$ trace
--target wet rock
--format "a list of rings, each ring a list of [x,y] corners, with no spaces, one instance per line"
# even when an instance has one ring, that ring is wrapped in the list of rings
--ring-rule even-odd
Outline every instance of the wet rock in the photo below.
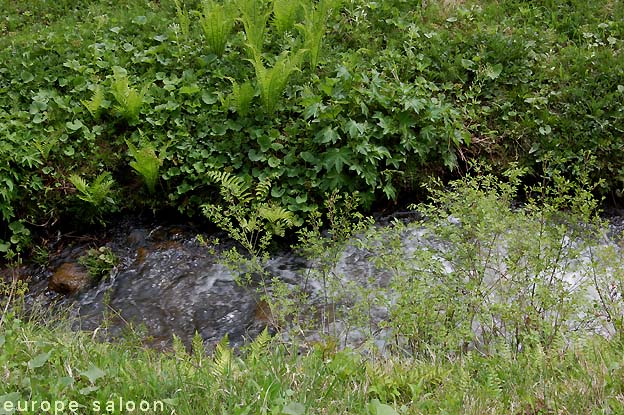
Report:
[[[74,294],[90,286],[92,280],[85,267],[75,263],[64,263],[57,269],[49,280],[48,285],[49,290],[68,295]]]

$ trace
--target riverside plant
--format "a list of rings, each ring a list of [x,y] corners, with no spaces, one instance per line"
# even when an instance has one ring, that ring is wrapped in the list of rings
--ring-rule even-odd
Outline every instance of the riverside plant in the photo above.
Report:
[[[144,102],[144,98],[149,86],[144,86],[140,91],[134,87],[130,85],[126,70],[116,65],[113,69],[113,75],[111,83],[111,91],[117,103],[113,108],[132,125],[136,124],[139,120],[139,115]]]
[[[235,0],[239,9],[241,17],[240,18],[244,27],[246,37],[247,47],[250,57],[255,58],[256,55],[261,53],[265,40],[268,19],[271,13],[265,6],[263,1],[259,0]]]
[[[289,78],[292,73],[299,70],[300,64],[304,51],[300,50],[293,55],[288,53],[281,54],[276,60],[272,67],[268,68],[265,66],[259,53],[255,53],[252,62],[255,70],[257,83],[260,89],[260,94],[264,110],[266,114],[271,115],[275,113],[278,105],[281,100]]]
[[[307,4],[303,6],[304,14],[304,22],[296,25],[296,27],[303,36],[303,47],[308,53],[310,67],[313,71],[317,67],[322,47],[323,38],[325,36],[327,21],[332,10],[339,7],[341,0],[321,0],[315,4]]]
[[[235,22],[234,7],[230,2],[221,3],[210,0],[204,0],[202,3],[202,10],[199,21],[204,34],[208,49],[212,53],[218,56],[222,56],[225,52],[225,48],[227,44],[229,36],[232,31]]]
[[[153,146],[149,144],[144,146],[139,149],[130,142],[126,140],[130,155],[135,159],[130,162],[130,166],[143,178],[149,193],[153,194],[155,191],[159,176],[160,167],[162,166],[166,149],[162,149],[159,156]]]

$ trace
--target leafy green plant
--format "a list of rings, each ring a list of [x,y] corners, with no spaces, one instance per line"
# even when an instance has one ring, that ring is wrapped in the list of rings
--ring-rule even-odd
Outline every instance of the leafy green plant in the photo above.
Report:
[[[236,4],[239,9],[241,16],[240,18],[244,27],[246,38],[246,43],[249,51],[249,55],[253,57],[257,54],[261,54],[265,40],[268,19],[271,11],[267,9],[263,0],[236,0]]]
[[[299,17],[302,7],[301,1],[296,0],[292,1],[286,0],[273,0],[273,16],[272,23],[279,34],[283,34],[293,28]]]
[[[86,254],[78,258],[78,263],[86,267],[89,274],[93,280],[97,282],[109,276],[114,267],[119,263],[119,259],[108,246],[102,246],[101,247],[89,249]]]
[[[220,57],[224,54],[227,42],[235,21],[233,6],[229,2],[219,3],[213,0],[202,0],[202,13],[200,16],[200,24],[205,36],[209,51]]]
[[[95,86],[91,100],[81,100],[82,103],[87,109],[92,116],[92,117],[97,119],[99,116],[102,108],[107,108],[110,103],[105,98],[105,92],[103,87],[99,84]]]
[[[274,236],[284,236],[285,230],[294,226],[298,222],[295,215],[274,203],[266,201],[271,189],[271,183],[270,179],[261,180],[253,189],[249,182],[226,171],[210,171],[206,173],[208,178],[219,186],[225,205],[207,204],[202,205],[203,213],[238,242],[254,257],[261,258],[266,254],[271,240]]]
[[[69,175],[69,180],[75,187],[78,192],[76,196],[81,200],[87,203],[90,209],[87,220],[97,219],[101,222],[102,215],[116,210],[116,204],[113,198],[113,190],[114,180],[109,172],[105,172],[100,174],[94,179],[92,183],[88,183],[84,178],[76,174]]]
[[[298,70],[303,52],[299,51],[294,56],[290,54],[286,53],[279,56],[271,68],[265,67],[260,54],[256,53],[252,62],[256,75],[256,79],[260,89],[260,94],[264,109],[267,114],[273,114],[276,110],[279,103],[282,99],[283,93],[289,78],[293,72]]]
[[[140,112],[144,102],[144,98],[149,86],[144,86],[140,91],[130,85],[126,70],[116,65],[113,69],[113,77],[111,83],[111,91],[117,103],[113,108],[132,125],[138,123]]]
[[[156,187],[160,174],[159,174],[161,165],[162,166],[166,151],[165,149],[160,149],[160,155],[157,155],[154,147],[150,144],[144,146],[139,149],[130,142],[126,141],[128,146],[130,155],[135,159],[129,163],[130,165],[144,180],[149,193],[154,194]]]
[[[234,108],[237,113],[242,116],[246,116],[249,112],[251,103],[256,94],[255,88],[250,81],[245,81],[244,83],[240,84],[233,80],[232,79],[233,88],[232,93],[228,96],[227,101],[228,105]]]
[[[190,18],[189,13],[184,4],[183,0],[174,0],[176,11],[177,22],[184,39],[188,39],[190,32]]]
[[[304,37],[303,48],[307,51],[310,66],[313,70],[317,67],[322,47],[323,38],[327,29],[326,25],[331,12],[340,6],[342,0],[321,0],[315,4],[307,4],[303,6],[304,12],[304,23],[295,25]]]

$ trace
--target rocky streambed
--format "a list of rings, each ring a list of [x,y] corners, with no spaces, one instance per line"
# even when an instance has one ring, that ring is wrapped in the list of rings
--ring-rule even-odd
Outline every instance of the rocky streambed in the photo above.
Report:
[[[18,271],[28,282],[30,290],[26,298],[27,309],[70,310],[75,318],[75,329],[96,329],[107,338],[114,338],[130,330],[138,332],[145,343],[158,348],[168,348],[175,334],[187,345],[198,332],[208,347],[227,335],[233,345],[241,345],[268,326],[272,328],[276,323],[266,303],[261,301],[257,287],[239,285],[228,268],[221,264],[219,253],[234,245],[226,242],[210,249],[200,239],[211,242],[211,237],[205,234],[200,238],[201,230],[192,226],[159,225],[127,219],[99,235],[64,236],[49,246],[50,257],[47,264],[27,266]],[[284,282],[287,289],[304,292],[308,303],[302,309],[321,314],[329,321],[337,308],[357,308],[363,297],[349,298],[349,286],[365,287],[369,293],[382,292],[391,284],[392,272],[386,272],[376,264],[369,248],[354,243],[347,245],[332,266],[331,273],[338,282],[338,293],[343,286],[345,295],[329,299],[323,281],[309,276],[316,263],[304,259],[292,252],[283,252],[274,255],[266,266],[269,274]],[[376,324],[388,318],[388,304],[382,301],[369,306],[366,327],[357,327],[335,319],[331,323],[331,329],[342,334],[345,345],[357,346],[372,336],[382,348],[392,333]],[[91,249],[105,246],[119,259],[108,275],[95,283],[79,259]],[[405,255],[409,256],[425,244],[431,244],[431,239],[422,228],[408,226],[402,231],[401,242]],[[608,244],[611,237],[624,229],[622,217],[613,215],[607,238],[599,243]],[[574,284],[583,277],[571,272],[563,277]],[[401,221],[408,222],[413,216],[406,213]],[[371,244],[383,248],[384,239]],[[318,333],[308,332],[309,338],[318,338]],[[451,272],[452,265],[446,264],[447,272]],[[379,221],[387,224],[389,219]]]

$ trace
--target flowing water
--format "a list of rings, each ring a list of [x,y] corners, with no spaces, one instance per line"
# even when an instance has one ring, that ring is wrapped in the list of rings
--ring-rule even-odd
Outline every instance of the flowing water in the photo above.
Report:
[[[240,345],[260,332],[270,319],[266,304],[262,302],[256,288],[238,285],[229,270],[221,264],[217,255],[200,242],[197,236],[201,230],[188,226],[163,226],[141,223],[135,220],[126,220],[99,236],[64,237],[51,246],[52,258],[45,267],[28,267],[25,272],[30,279],[30,292],[27,297],[27,306],[40,305],[58,310],[71,306],[76,318],[76,328],[95,329],[105,323],[106,338],[113,338],[130,329],[141,332],[148,344],[161,348],[170,346],[174,333],[188,345],[197,331],[207,345],[214,344],[227,334],[233,345]],[[320,313],[329,319],[333,314],[326,308],[355,307],[361,298],[344,298],[329,302],[324,295],[326,288],[321,279],[308,278],[313,264],[291,252],[273,255],[267,266],[270,274],[277,277],[293,290],[300,289],[308,294],[309,302],[318,306],[308,308],[309,312]],[[49,281],[53,273],[67,263],[74,263],[91,248],[108,245],[120,260],[109,277],[94,285],[72,295],[56,293],[49,289]],[[332,268],[332,276],[338,276],[343,287],[355,284],[380,289],[390,284],[391,273],[385,272],[372,262],[370,249],[360,249],[355,243],[347,246]],[[330,329],[344,334],[345,344],[358,346],[371,333],[379,346],[383,346],[390,333],[374,324],[364,327],[346,327],[345,323],[334,321]],[[426,238],[421,228],[407,227],[402,236],[402,243],[407,254],[423,244]],[[388,317],[387,308],[379,306],[368,309],[370,321],[378,322]],[[612,235],[624,229],[622,217],[612,217],[610,230]],[[310,339],[318,338],[318,333],[308,333]],[[409,213],[402,220],[413,218]],[[387,218],[379,223],[389,223]]]

